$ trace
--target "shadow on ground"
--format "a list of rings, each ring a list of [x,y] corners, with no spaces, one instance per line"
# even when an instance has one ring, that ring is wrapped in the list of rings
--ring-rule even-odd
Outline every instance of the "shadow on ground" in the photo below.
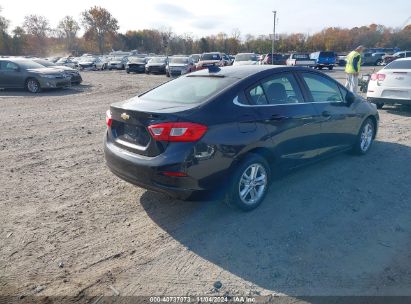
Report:
[[[411,148],[403,145],[376,141],[368,156],[360,157],[343,154],[289,174],[273,182],[270,192],[261,206],[252,212],[244,213],[230,209],[218,201],[198,202],[170,201],[160,194],[146,192],[141,199],[141,203],[152,220],[179,242],[203,258],[219,266],[233,274],[262,288],[291,295],[411,295],[411,178],[410,172]]]

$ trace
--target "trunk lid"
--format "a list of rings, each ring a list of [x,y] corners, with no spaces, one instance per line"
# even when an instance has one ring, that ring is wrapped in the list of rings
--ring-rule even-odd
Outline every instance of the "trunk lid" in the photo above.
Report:
[[[385,69],[379,72],[382,74],[385,74],[385,78],[381,83],[382,85],[390,87],[410,87],[411,85],[411,72],[410,70],[398,69]]]
[[[164,152],[169,142],[155,141],[148,130],[148,126],[164,122],[174,122],[179,121],[179,115],[176,113],[190,109],[194,105],[186,105],[167,103],[167,104],[156,102],[143,100],[136,97],[127,101],[113,104],[110,108],[112,119],[112,124],[109,130],[109,134],[115,145],[134,153],[150,157],[156,156]]]

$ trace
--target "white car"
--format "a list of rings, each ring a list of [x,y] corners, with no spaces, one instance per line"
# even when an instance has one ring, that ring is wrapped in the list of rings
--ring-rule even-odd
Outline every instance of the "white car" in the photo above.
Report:
[[[411,58],[405,58],[401,59],[397,59],[386,66],[377,73],[371,75],[371,78],[368,85],[367,94],[367,100],[376,104],[378,109],[382,108],[384,104],[404,104],[411,105]]]
[[[244,65],[254,65],[258,64],[258,58],[256,54],[254,53],[240,53],[236,55],[234,61],[233,66]]]

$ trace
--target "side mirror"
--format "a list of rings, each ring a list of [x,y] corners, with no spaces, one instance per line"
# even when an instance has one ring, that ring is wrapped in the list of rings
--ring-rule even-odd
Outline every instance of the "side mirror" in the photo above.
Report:
[[[350,91],[348,91],[346,95],[345,100],[348,106],[349,106],[354,103],[355,99],[356,99],[355,94]]]

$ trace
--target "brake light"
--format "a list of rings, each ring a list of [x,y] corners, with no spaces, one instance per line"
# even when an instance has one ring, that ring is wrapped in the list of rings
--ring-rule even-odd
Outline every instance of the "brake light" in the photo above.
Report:
[[[375,73],[371,75],[371,80],[376,81],[376,80],[381,81],[385,80],[386,75],[384,74],[379,73]]]
[[[106,112],[106,123],[107,127],[111,127],[112,123],[112,119],[111,112],[112,111],[108,110]]]
[[[193,142],[198,140],[204,135],[208,128],[205,126],[200,124],[185,122],[167,122],[148,126],[149,131],[155,140],[159,141],[180,142]]]

